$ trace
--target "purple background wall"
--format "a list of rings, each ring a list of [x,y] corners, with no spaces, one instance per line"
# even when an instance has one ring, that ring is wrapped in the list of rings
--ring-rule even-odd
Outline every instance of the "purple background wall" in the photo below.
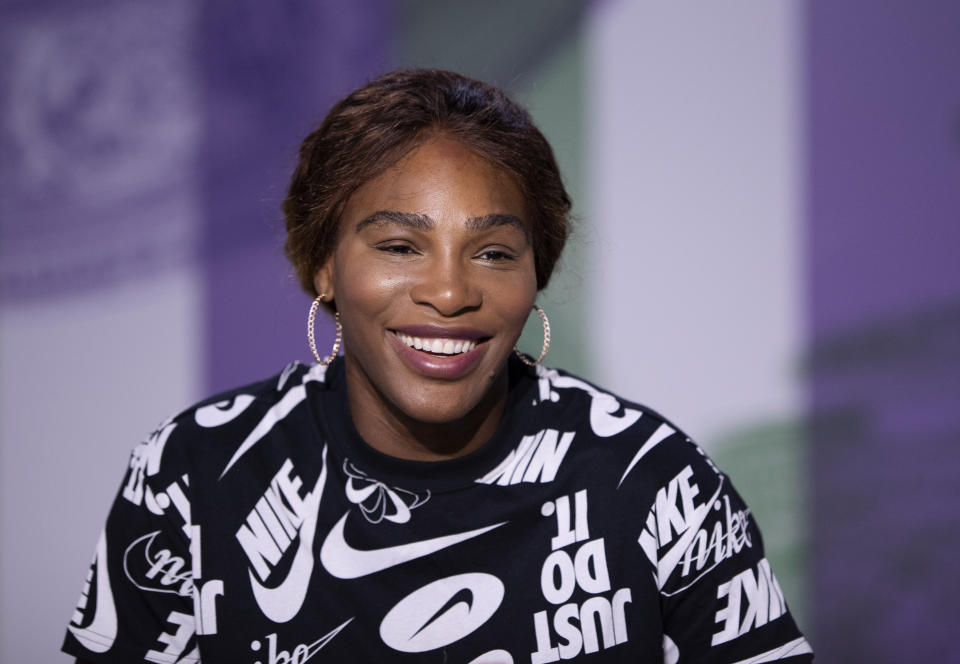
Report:
[[[200,151],[204,223],[202,245],[205,292],[206,372],[209,390],[218,391],[251,381],[251,377],[269,375],[290,360],[290,348],[304,348],[306,301],[302,295],[282,254],[284,231],[280,209],[300,141],[319,121],[332,103],[357,85],[389,67],[392,41],[392,4],[383,0],[365,0],[347,3],[275,3],[218,1],[202,3],[195,50],[200,71],[204,118]],[[329,319],[323,316],[316,335],[322,341],[333,332]],[[263,349],[250,358],[251,348]]]
[[[956,555],[960,548],[960,277],[957,256],[960,238],[960,5],[954,2],[884,3],[849,1],[808,3],[807,55],[808,59],[808,324],[812,348],[809,381],[811,415],[812,583],[811,613],[820,657],[828,662],[959,662]]]

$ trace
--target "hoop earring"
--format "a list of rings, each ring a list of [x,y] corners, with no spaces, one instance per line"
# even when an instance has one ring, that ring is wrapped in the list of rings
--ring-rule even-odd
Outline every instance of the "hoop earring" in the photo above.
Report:
[[[531,360],[515,346],[514,351],[521,361],[530,366],[535,366],[539,365],[546,355],[550,347],[551,337],[551,333],[549,321],[545,312],[540,306],[534,304],[533,307],[538,314],[542,322],[544,335],[543,345],[540,354],[536,360]]]
[[[321,358],[317,350],[314,330],[316,314],[320,305],[322,304],[326,293],[320,293],[313,301],[309,310],[307,325],[307,336],[309,347],[314,357],[318,363],[325,366],[330,364],[336,357],[339,351],[342,339],[342,329],[339,312],[334,312],[334,319],[336,330],[336,335],[332,350],[329,356],[325,358]]]

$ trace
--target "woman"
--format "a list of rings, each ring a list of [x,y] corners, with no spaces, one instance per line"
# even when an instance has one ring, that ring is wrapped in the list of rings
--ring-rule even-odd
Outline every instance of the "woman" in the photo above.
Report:
[[[564,245],[570,204],[549,146],[525,112],[494,88],[449,72],[410,69],[381,76],[335,105],[319,129],[305,139],[284,208],[288,232],[287,251],[303,287],[315,298],[309,313],[309,342],[318,362],[309,367],[294,363],[273,378],[212,398],[164,422],[131,456],[130,468],[107,524],[63,648],[85,661],[299,663],[325,661],[549,662],[582,657],[585,661],[750,662],[811,659],[763,553],[757,525],[727,480],[691,441],[656,413],[539,363],[549,346],[549,323],[535,303]],[[540,314],[546,336],[539,360],[514,355],[514,345],[531,310]],[[317,351],[312,327],[320,307],[336,316],[337,338],[327,359]]]

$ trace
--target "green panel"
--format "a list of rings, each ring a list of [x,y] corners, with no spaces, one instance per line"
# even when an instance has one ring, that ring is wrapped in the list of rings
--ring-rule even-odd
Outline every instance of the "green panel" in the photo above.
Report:
[[[586,254],[582,242],[584,220],[578,218],[578,212],[587,208],[585,201],[584,143],[585,109],[583,94],[585,75],[584,56],[584,39],[578,34],[543,64],[541,69],[530,77],[534,84],[516,93],[517,100],[528,108],[553,147],[567,189],[574,202],[574,218],[573,231],[548,288],[537,299],[551,320],[552,340],[550,353],[545,362],[548,366],[559,367],[589,378],[590,374],[585,351],[585,288],[584,279]],[[519,344],[523,351],[537,355],[542,342],[542,330],[538,316],[532,315]]]
[[[587,4],[580,0],[487,0],[483,2],[447,0],[402,0],[399,4],[399,30],[396,58],[398,66],[434,67],[453,70],[491,83],[513,92],[528,84],[526,80],[537,66],[579,23]]]
[[[718,464],[730,477],[733,483],[750,508],[763,534],[766,553],[791,609],[802,629],[810,623],[806,618],[804,579],[806,575],[806,529],[803,478],[808,475],[804,451],[804,427],[797,421],[762,423],[740,430],[718,441],[712,454]]]

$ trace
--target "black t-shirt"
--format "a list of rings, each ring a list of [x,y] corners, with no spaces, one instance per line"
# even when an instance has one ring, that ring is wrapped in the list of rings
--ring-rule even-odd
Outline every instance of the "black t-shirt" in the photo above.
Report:
[[[417,462],[384,456],[362,441],[353,426],[345,391],[342,359],[328,367],[291,364],[277,377],[215,397],[162,423],[132,454],[129,469],[109,516],[62,648],[81,659],[103,662],[304,664],[307,660],[341,662],[545,663],[571,659],[588,662],[725,662],[810,661],[810,648],[796,627],[765,556],[758,527],[728,480],[693,442],[655,412],[620,399],[566,373],[511,362],[509,403],[496,434],[476,452],[444,462]]]

